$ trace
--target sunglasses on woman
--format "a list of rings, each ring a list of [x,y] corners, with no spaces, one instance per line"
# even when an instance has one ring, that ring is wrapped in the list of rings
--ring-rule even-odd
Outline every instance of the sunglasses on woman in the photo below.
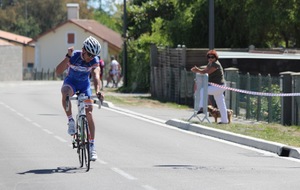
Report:
[[[214,59],[216,57],[213,55],[208,55],[207,58],[210,59]]]

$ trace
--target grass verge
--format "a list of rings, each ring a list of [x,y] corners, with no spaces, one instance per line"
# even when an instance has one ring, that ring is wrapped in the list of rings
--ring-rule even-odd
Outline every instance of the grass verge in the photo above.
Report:
[[[149,98],[151,97],[133,96],[117,96],[107,95],[109,96],[105,96],[105,100],[113,103],[116,105],[138,106],[144,105],[142,106],[146,107],[164,107],[180,109],[188,109],[188,106],[182,105],[177,104],[169,102],[163,102],[156,100]]]

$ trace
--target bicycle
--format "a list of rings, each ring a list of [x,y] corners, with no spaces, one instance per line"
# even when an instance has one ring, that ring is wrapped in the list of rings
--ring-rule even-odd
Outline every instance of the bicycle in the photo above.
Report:
[[[78,112],[76,116],[75,127],[76,132],[73,136],[72,142],[73,148],[74,150],[76,147],[79,158],[80,168],[82,168],[85,164],[86,168],[87,173],[88,172],[90,168],[90,158],[89,139],[90,133],[86,116],[86,112],[85,107],[86,105],[91,103],[98,104],[98,108],[100,109],[101,107],[102,101],[97,99],[98,100],[94,99],[99,97],[95,96],[93,96],[89,97],[84,95],[86,94],[76,92],[76,96],[71,97],[67,96],[66,99],[66,110],[67,112],[70,108],[69,104],[71,100],[77,100],[77,102]]]

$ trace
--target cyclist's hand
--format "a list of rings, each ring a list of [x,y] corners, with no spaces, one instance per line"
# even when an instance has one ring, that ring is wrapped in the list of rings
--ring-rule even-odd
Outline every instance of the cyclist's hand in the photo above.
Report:
[[[68,49],[68,53],[66,53],[70,56],[71,56],[74,50],[74,47],[69,47]]]
[[[100,92],[97,92],[96,94],[98,98],[102,103],[104,99],[104,95]]]

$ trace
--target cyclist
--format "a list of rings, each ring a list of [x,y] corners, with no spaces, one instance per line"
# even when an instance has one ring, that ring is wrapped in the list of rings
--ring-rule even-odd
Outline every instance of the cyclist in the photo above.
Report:
[[[108,86],[112,79],[113,83],[113,87],[118,87],[118,84],[121,78],[121,66],[117,60],[116,60],[114,56],[111,56],[111,60],[109,74],[107,79],[107,83],[105,87],[109,87]]]
[[[62,96],[62,103],[64,110],[66,110],[66,99],[67,95],[73,96],[75,92],[85,93],[86,96],[91,96],[92,93],[89,76],[91,72],[93,80],[96,94],[99,99],[103,99],[103,96],[100,92],[101,87],[100,76],[100,70],[99,61],[97,56],[101,50],[101,45],[95,38],[90,36],[83,42],[83,46],[82,50],[76,50],[72,47],[68,48],[68,51],[64,59],[60,62],[56,68],[56,74],[62,74],[66,70],[69,72],[64,80],[61,90]],[[86,114],[88,122],[90,133],[90,156],[92,161],[95,161],[97,158],[97,154],[95,148],[94,142],[95,136],[95,126],[92,115],[92,104],[86,106]],[[72,111],[71,106],[68,111],[65,111],[68,119],[68,134],[73,135],[76,133],[75,128],[75,122],[72,115]]]

